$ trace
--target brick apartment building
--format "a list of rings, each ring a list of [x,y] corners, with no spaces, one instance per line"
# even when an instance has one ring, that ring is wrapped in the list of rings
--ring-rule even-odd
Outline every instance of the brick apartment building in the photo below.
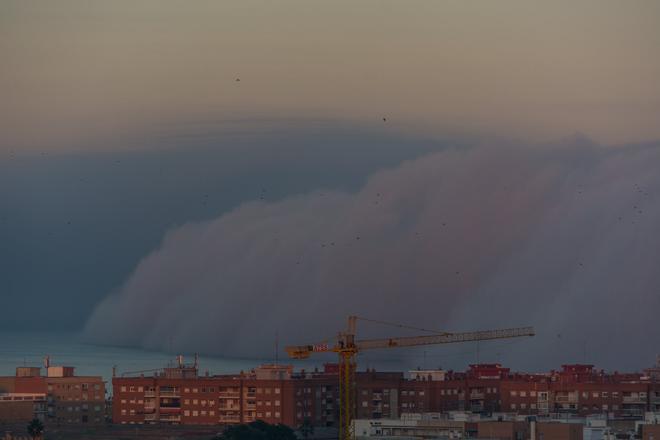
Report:
[[[414,370],[406,378],[402,372],[380,372],[369,370],[356,373],[356,417],[362,419],[397,418],[406,413],[468,411],[480,413],[509,412],[524,414],[567,414],[584,415],[605,413],[610,417],[640,419],[644,412],[660,410],[660,381],[646,374],[607,374],[588,365],[564,365],[561,370],[540,374],[513,373],[498,364],[471,365],[467,372],[432,370]],[[196,365],[186,365],[180,360],[178,366],[165,369],[154,376],[113,377],[113,419],[115,423],[130,424],[154,423],[199,424],[223,424],[246,423],[257,419],[297,427],[307,420],[316,426],[335,426],[338,416],[338,372],[336,364],[327,364],[323,370],[294,372],[291,366],[265,365],[246,373],[217,376],[199,376]]]
[[[74,367],[52,366],[46,361],[46,376],[41,375],[41,368],[35,367],[17,367],[15,376],[0,377],[0,421],[7,422],[17,422],[37,418],[47,423],[70,424],[99,424],[105,422],[105,384],[100,376],[75,376]]]

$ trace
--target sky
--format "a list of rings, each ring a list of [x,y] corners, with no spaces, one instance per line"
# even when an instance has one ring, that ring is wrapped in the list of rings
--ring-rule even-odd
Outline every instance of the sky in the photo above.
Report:
[[[660,293],[653,262],[659,248],[653,233],[659,218],[656,170],[660,168],[660,5],[654,1],[525,2],[263,1],[7,1],[0,3],[0,322],[0,329],[76,330],[95,342],[157,348],[173,342],[205,353],[259,357],[274,329],[293,340],[303,327],[312,339],[334,333],[348,312],[447,330],[534,325],[539,329],[538,343],[512,350],[508,362],[535,369],[583,355],[588,346],[604,368],[640,368],[650,363],[656,352],[627,342],[649,331]],[[242,339],[222,336],[243,325]],[[606,350],[611,341],[619,352]]]

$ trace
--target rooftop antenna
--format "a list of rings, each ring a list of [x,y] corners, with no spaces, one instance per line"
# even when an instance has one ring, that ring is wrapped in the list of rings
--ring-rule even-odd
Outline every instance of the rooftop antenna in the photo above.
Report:
[[[198,353],[195,353],[194,356],[194,366],[196,370],[198,367],[198,359],[199,361]]]
[[[47,354],[44,358],[44,366],[47,370],[50,366],[50,356],[48,355]]]
[[[276,367],[278,365],[279,357],[279,334],[278,330],[276,330],[275,341],[275,363]]]

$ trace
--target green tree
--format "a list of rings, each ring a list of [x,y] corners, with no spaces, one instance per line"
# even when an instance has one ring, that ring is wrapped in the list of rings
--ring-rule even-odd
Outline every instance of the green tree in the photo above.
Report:
[[[304,439],[306,439],[314,433],[314,426],[313,426],[308,418],[306,418],[300,426],[298,430]]]
[[[248,424],[235,425],[226,427],[222,434],[216,437],[216,440],[297,440],[294,431],[286,425],[279,424],[273,425],[259,420]]]
[[[29,435],[34,439],[40,438],[44,431],[44,427],[43,423],[39,420],[35,418],[28,424],[27,429]]]

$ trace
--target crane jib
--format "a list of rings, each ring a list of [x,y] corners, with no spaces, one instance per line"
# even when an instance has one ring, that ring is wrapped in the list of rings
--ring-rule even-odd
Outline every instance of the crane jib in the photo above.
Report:
[[[435,335],[413,336],[382,339],[360,340],[356,341],[355,345],[358,350],[400,347],[409,347],[423,345],[428,345],[480,341],[528,336],[534,336],[534,329],[531,327],[505,329],[455,333],[447,333]]]

